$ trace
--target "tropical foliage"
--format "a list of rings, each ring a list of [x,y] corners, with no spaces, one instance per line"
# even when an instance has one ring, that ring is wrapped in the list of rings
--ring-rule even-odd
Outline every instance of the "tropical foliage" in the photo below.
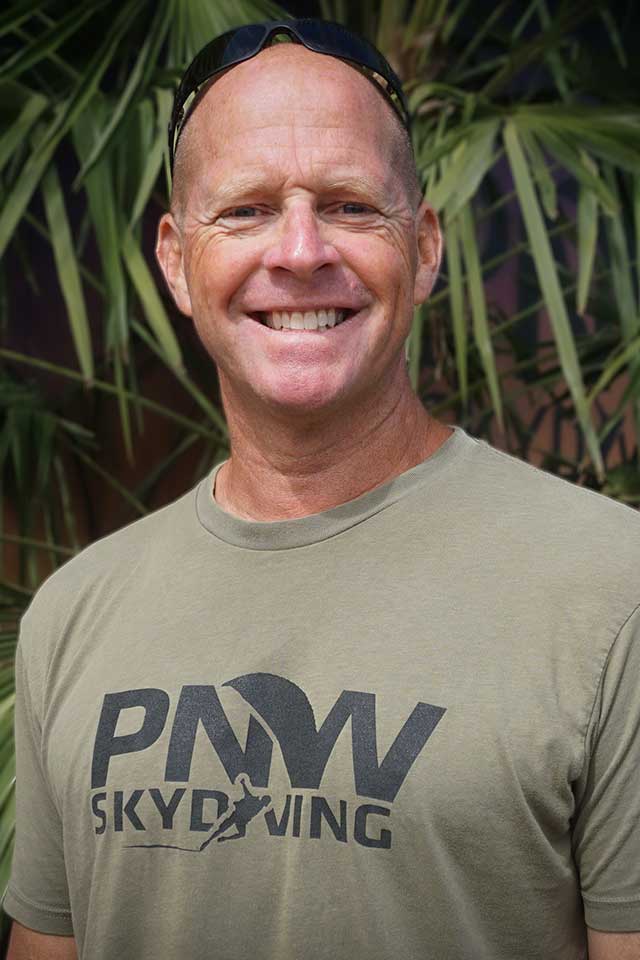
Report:
[[[227,451],[227,433],[209,363],[157,284],[149,242],[169,185],[165,139],[173,88],[181,70],[207,39],[238,23],[283,15],[282,9],[266,0],[14,0],[0,15],[0,254],[0,313],[4,338],[0,353],[0,473],[5,510],[0,533],[5,546],[0,593],[0,889],[7,881],[13,822],[12,661],[19,615],[43,577],[94,537],[159,505],[169,490],[185,487]],[[640,502],[637,443],[640,426],[640,123],[637,69],[631,48],[633,4],[579,0],[479,3],[466,0],[387,0],[359,5],[327,0],[317,5],[322,16],[348,23],[378,43],[403,79],[413,114],[416,154],[429,199],[441,216],[447,241],[441,286],[416,316],[407,350],[413,384],[430,409],[524,457],[631,503]],[[149,435],[163,440],[149,449]]]

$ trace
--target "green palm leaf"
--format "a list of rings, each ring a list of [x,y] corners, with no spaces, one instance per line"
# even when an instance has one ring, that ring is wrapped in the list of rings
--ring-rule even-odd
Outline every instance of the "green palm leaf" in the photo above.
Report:
[[[56,134],[60,127],[60,118],[65,108],[62,104],[56,111],[48,127],[43,126],[39,135],[34,141],[34,147],[16,182],[0,212],[0,258],[4,253],[16,228],[28,205],[54,153],[57,143]]]
[[[10,32],[16,31],[25,20],[31,17],[37,12],[42,12],[53,0],[18,0],[0,15],[0,37]]]
[[[74,7],[59,21],[55,23],[34,42],[20,50],[0,65],[0,83],[17,78],[22,73],[38,64],[40,60],[49,57],[55,51],[71,36],[78,31],[81,27],[98,9],[106,4],[109,0],[88,0],[82,9]]]
[[[168,365],[178,371],[182,370],[182,358],[178,343],[150,272],[139,246],[135,240],[131,231],[127,229],[123,232],[122,247],[124,262],[143,307],[148,322],[155,335],[158,345]]]
[[[471,205],[467,204],[459,214],[460,226],[460,239],[466,268],[474,338],[486,375],[492,403],[500,429],[504,429],[503,418],[502,401],[487,313],[485,293],[483,284]]]
[[[21,110],[16,119],[0,138],[0,173],[14,153],[27,139],[36,122],[48,104],[48,100],[39,93],[32,93],[26,96]]]
[[[464,285],[460,247],[459,220],[446,218],[445,231],[446,242],[445,246],[449,283],[448,287],[450,299],[457,374],[463,410],[467,410],[468,402],[467,324],[465,315],[463,295]]]
[[[175,13],[175,0],[163,0],[158,5],[157,12],[146,39],[141,49],[125,87],[114,109],[110,111],[106,125],[96,137],[92,148],[88,156],[84,161],[75,181],[76,188],[99,160],[118,130],[126,113],[139,90],[145,87]]]
[[[91,381],[94,375],[94,370],[91,337],[77,259],[73,244],[62,191],[55,166],[51,164],[42,182],[42,189],[46,213],[58,275],[66,306],[79,364],[87,383]]]
[[[604,467],[596,434],[591,420],[578,358],[564,299],[560,287],[549,240],[545,228],[542,214],[538,205],[531,177],[519,139],[517,128],[512,120],[505,125],[504,141],[519,199],[522,213],[530,244],[539,284],[544,295],[558,349],[563,372],[571,393],[580,425],[583,431],[592,460],[599,474],[603,473]]]
[[[586,307],[593,273],[598,235],[598,211],[599,207],[597,194],[580,183],[578,197],[577,224],[578,256],[578,279],[576,309],[578,313],[584,314]]]

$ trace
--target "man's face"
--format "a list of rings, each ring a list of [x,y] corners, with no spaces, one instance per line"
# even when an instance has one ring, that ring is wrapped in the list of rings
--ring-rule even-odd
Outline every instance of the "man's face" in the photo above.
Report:
[[[368,81],[340,61],[288,44],[270,48],[216,80],[194,112],[183,135],[184,164],[179,214],[161,219],[157,254],[179,308],[194,319],[200,338],[217,365],[225,402],[257,403],[290,415],[324,412],[371,400],[404,372],[404,342],[410,328],[414,304],[427,298],[439,265],[440,240],[436,218],[425,204],[416,214],[399,171],[397,133],[385,102]],[[283,312],[298,323],[301,314],[307,327],[327,313],[337,324],[318,329],[275,329]]]

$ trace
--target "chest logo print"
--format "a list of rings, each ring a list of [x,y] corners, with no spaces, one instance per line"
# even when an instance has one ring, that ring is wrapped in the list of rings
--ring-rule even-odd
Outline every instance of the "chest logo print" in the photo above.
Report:
[[[375,693],[343,690],[319,726],[306,693],[292,681],[273,674],[253,672],[222,683],[239,695],[250,710],[245,746],[241,744],[213,685],[183,685],[175,709],[167,742],[162,786],[130,788],[136,778],[136,755],[157,745],[165,729],[171,706],[170,694],[159,688],[143,688],[105,694],[96,730],[91,768],[91,810],[97,821],[95,834],[124,833],[133,841],[136,832],[147,831],[150,842],[124,844],[132,848],[167,848],[201,853],[213,843],[245,838],[248,830],[265,829],[270,837],[309,837],[315,840],[328,833],[344,843],[352,839],[364,846],[388,849],[391,845],[391,830],[376,825],[380,818],[389,818],[393,804],[412,767],[447,710],[419,701],[399,728],[384,757],[379,761]],[[336,742],[349,720],[354,782],[345,785],[345,792],[357,794],[357,802],[319,795]],[[191,770],[196,740],[203,730],[227,778],[221,790],[192,786]],[[274,745],[279,747],[292,791],[274,799],[269,788]],[[138,728],[120,735],[117,730],[120,719],[132,721],[131,708],[143,709]],[[201,843],[170,843],[175,838],[195,840],[198,833],[208,833]],[[125,781],[128,789],[115,789]]]

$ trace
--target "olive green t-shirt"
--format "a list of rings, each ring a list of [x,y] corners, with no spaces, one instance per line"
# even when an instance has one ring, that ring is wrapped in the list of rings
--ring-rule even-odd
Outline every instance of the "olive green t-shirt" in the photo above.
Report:
[[[17,663],[17,827],[13,871],[4,909],[23,924],[44,933],[75,934],[81,960],[391,960],[577,960],[585,955],[585,925],[616,931],[640,930],[640,518],[635,511],[519,462],[457,429],[433,457],[357,499],[316,515],[287,521],[249,522],[225,513],[212,498],[215,472],[182,499],[91,546],[44,583],[23,620]]]

